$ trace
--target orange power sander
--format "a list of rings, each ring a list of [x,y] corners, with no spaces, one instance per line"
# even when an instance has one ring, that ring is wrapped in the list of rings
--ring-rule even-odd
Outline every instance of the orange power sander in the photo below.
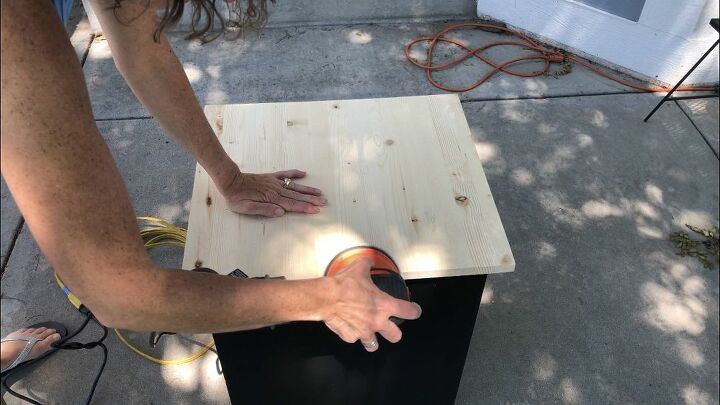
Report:
[[[332,276],[352,263],[356,260],[365,257],[370,258],[372,261],[370,272],[371,278],[374,283],[379,289],[395,298],[410,301],[410,292],[400,272],[399,268],[393,259],[385,252],[378,248],[370,246],[357,246],[345,250],[336,255],[327,266],[325,276]],[[391,320],[398,323],[402,320],[392,317]]]

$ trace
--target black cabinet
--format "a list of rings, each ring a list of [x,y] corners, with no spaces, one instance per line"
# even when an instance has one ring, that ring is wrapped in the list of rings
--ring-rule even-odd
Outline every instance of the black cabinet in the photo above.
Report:
[[[352,344],[344,343],[320,322],[299,322],[251,331],[216,334],[215,339],[224,375],[231,399],[234,404],[396,404],[454,404],[474,326],[486,276],[477,275],[407,281],[413,300],[422,306],[423,314],[419,320],[404,322],[401,326],[403,337],[399,343],[392,344],[379,337],[380,349],[374,353],[367,353],[360,343]]]

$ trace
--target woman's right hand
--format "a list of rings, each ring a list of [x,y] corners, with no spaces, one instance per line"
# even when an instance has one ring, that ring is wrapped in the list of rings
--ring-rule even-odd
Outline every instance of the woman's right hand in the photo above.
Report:
[[[385,339],[392,343],[396,343],[402,338],[402,333],[396,324],[389,319],[393,317],[411,320],[419,318],[422,310],[418,304],[394,298],[377,288],[370,277],[370,269],[373,262],[369,259],[358,259],[341,271],[330,278],[336,282],[336,292],[335,303],[323,320],[328,327],[347,343],[353,343],[360,340],[367,351],[372,352],[377,350],[379,346],[375,333],[380,333]]]

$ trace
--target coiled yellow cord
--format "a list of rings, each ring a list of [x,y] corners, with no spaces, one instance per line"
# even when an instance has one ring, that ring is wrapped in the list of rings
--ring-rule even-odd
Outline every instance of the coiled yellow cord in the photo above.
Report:
[[[184,247],[187,235],[187,230],[173,225],[164,220],[154,217],[137,217],[137,220],[146,222],[151,224],[144,227],[140,233],[144,241],[144,245],[147,250],[160,246],[165,246]],[[191,362],[201,357],[215,346],[214,340],[210,340],[203,348],[188,356],[177,359],[163,359],[155,357],[144,352],[131,344],[122,334],[118,329],[114,330],[120,341],[134,352],[149,361],[162,365],[178,365]],[[60,287],[74,306],[79,309],[81,305],[80,300],[70,291],[57,274],[55,274],[56,281]]]
[[[145,243],[144,244],[147,250],[160,246],[169,246],[184,247],[187,235],[187,231],[184,229],[173,225],[162,219],[154,217],[137,217],[137,221],[143,221],[151,223],[156,225],[150,225],[143,228],[140,233]]]
[[[160,359],[143,352],[134,346],[121,334],[119,330],[115,329],[114,330],[120,341],[137,354],[149,361],[162,365],[178,365],[191,362],[201,357],[209,351],[215,344],[213,340],[209,341],[202,349],[186,357],[177,359]]]

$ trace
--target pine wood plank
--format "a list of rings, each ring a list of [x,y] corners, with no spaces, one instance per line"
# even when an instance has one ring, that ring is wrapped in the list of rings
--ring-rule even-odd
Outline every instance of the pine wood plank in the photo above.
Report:
[[[238,267],[250,276],[279,275],[294,279],[322,276],[327,263],[341,250],[361,243],[381,247],[393,256],[407,279],[495,273],[514,270],[515,262],[479,159],[476,153],[460,102],[456,94],[378,99],[212,106],[205,107],[206,115],[223,145],[245,172],[266,172],[295,168],[307,171],[309,176],[302,182],[322,189],[330,202],[318,215],[289,214],[280,218],[268,219],[240,216],[229,211],[224,200],[204,170],[197,166],[183,267],[187,269],[202,265],[225,275]]]

